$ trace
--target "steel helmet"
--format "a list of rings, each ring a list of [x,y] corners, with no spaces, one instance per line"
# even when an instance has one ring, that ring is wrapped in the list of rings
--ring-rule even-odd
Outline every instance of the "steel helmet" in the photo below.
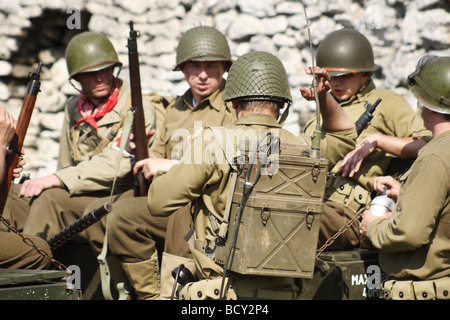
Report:
[[[374,56],[371,44],[365,36],[356,30],[348,28],[344,28],[330,33],[320,44],[317,50],[316,60],[317,66],[324,68],[328,72],[330,76],[338,76],[351,73],[364,72],[373,72],[378,70],[379,66],[374,63]]]
[[[86,31],[74,36],[70,41],[66,48],[65,54],[66,62],[70,79],[75,75],[79,73],[96,71],[115,65],[122,66],[122,63],[119,61],[118,56],[112,44],[107,37],[99,33],[90,31]]]
[[[408,76],[408,83],[413,93],[420,103],[429,109],[439,113],[450,114],[450,57],[439,57],[431,55],[428,55],[421,58],[418,62],[416,70]]]
[[[223,61],[228,63],[229,67],[232,62],[230,50],[227,40],[223,34],[213,27],[205,26],[200,26],[187,30],[182,36],[176,50],[176,65],[174,70],[181,70],[181,65],[186,62],[191,61]]]
[[[254,51],[243,55],[236,60],[232,65],[229,70],[223,98],[225,101],[242,100],[269,100],[286,102],[290,104],[292,100],[286,71],[281,61],[276,57],[270,53],[258,51]]]

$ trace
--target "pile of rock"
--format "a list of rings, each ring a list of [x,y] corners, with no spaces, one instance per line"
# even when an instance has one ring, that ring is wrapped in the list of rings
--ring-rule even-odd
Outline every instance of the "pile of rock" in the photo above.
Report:
[[[120,76],[128,80],[128,63],[126,43],[129,29],[128,22],[133,19],[135,29],[140,31],[138,42],[141,66],[141,80],[144,93],[154,91],[167,95],[181,94],[186,88],[183,75],[172,70],[175,60],[175,49],[181,34],[192,26],[203,25],[215,26],[227,36],[234,59],[251,50],[264,50],[276,55],[285,63],[295,102],[285,127],[297,135],[316,108],[314,102],[308,102],[301,98],[298,87],[311,85],[311,77],[304,74],[304,66],[310,66],[312,58],[304,10],[301,1],[287,0],[103,0],[19,0],[14,2],[1,1],[0,12],[0,55],[6,59],[0,62],[0,106],[6,107],[17,117],[25,94],[26,76],[34,68],[37,61],[44,62],[41,90],[26,140],[27,168],[35,178],[55,171],[59,137],[65,99],[77,91],[68,83],[64,55],[65,45],[73,34],[87,29],[104,33],[111,39],[124,65]],[[352,0],[303,0],[309,18],[313,52],[324,37],[331,31],[345,27],[355,28],[367,36],[373,45],[376,61],[383,69],[374,78],[378,86],[391,88],[404,95],[413,106],[414,100],[406,87],[405,78],[415,67],[417,60],[426,53],[450,56],[450,3],[445,0]]]

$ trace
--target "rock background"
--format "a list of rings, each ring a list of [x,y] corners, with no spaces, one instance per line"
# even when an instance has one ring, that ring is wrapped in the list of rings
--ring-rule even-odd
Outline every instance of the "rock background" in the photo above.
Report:
[[[0,104],[17,118],[26,92],[27,74],[35,69],[38,61],[43,62],[42,85],[25,142],[27,164],[26,171],[34,178],[55,172],[59,138],[62,123],[64,103],[67,97],[76,92],[67,80],[67,72],[64,57],[64,51],[69,39],[76,33],[86,30],[102,32],[111,39],[124,65],[120,76],[128,80],[127,38],[129,33],[128,21],[133,20],[135,28],[141,32],[138,42],[141,66],[141,78],[143,93],[154,91],[167,95],[182,94],[186,89],[183,74],[171,71],[175,61],[175,49],[181,33],[194,26],[203,25],[215,26],[227,36],[234,59],[251,50],[264,50],[276,55],[284,62],[295,99],[285,127],[297,135],[315,110],[315,103],[303,100],[297,88],[311,84],[311,77],[304,74],[304,68],[311,64],[311,55],[303,7],[300,1],[288,0],[52,0],[0,0],[0,57]],[[377,86],[390,88],[403,95],[414,108],[415,101],[408,90],[405,81],[406,76],[413,71],[419,58],[425,54],[450,55],[450,0],[331,0],[304,0],[310,26],[314,52],[319,43],[329,32],[345,27],[353,27],[367,36],[373,45],[376,61],[383,69],[374,76]]]

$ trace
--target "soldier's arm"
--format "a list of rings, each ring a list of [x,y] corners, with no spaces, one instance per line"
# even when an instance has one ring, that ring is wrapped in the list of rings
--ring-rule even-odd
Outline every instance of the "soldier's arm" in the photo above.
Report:
[[[68,167],[57,171],[54,175],[58,177],[62,184],[68,191],[72,195],[83,194],[83,193],[109,190],[114,179],[118,175],[117,186],[123,186],[131,185],[132,181],[132,170],[134,163],[134,157],[127,152],[119,153],[119,135],[121,135],[121,129],[114,143],[105,147],[101,153],[88,160],[83,161],[75,166]],[[146,131],[155,130],[156,116],[154,107],[148,99],[144,98],[143,101],[146,126]],[[119,156],[121,157],[118,171],[116,174],[116,169]],[[153,142],[152,137],[149,142],[150,146]]]
[[[400,137],[378,134],[371,134],[363,139],[363,141],[358,142],[354,150],[353,150],[346,155],[337,171],[345,177],[347,176],[352,177],[360,168],[364,159],[368,156],[377,148],[403,159],[412,159],[417,157],[419,150],[428,142],[422,138],[415,140],[411,137]]]
[[[426,244],[430,241],[435,224],[442,210],[442,206],[448,194],[450,177],[445,163],[439,156],[431,155],[421,159],[418,158],[412,168],[408,179],[405,184],[401,187],[396,205],[389,219],[376,219],[369,224],[367,232],[367,236],[375,247],[386,252],[400,252],[412,250]]]
[[[152,215],[159,216],[169,216],[178,209],[201,196],[206,187],[218,183],[224,177],[217,173],[219,169],[220,165],[214,161],[215,157],[210,152],[204,152],[202,147],[203,139],[194,139],[179,164],[175,164],[166,172],[158,172],[153,179],[148,192],[148,207]],[[202,161],[196,161],[196,157],[201,153]]]
[[[0,166],[2,174],[0,174],[0,183],[3,183],[2,179],[3,179],[5,175],[3,173],[7,171],[6,167],[6,158],[7,150],[6,152],[7,147],[13,138],[15,130],[15,122],[13,118],[6,110],[7,109],[0,108]]]
[[[70,122],[69,109],[68,111],[69,106],[69,102],[67,102],[65,107],[64,116],[64,121],[62,127],[61,136],[59,142],[59,150],[57,166],[57,170],[73,165],[71,150],[72,146],[70,136]]]
[[[332,131],[342,131],[351,129],[355,127],[355,125],[348,116],[344,110],[331,95],[328,91],[323,96],[319,98],[320,106],[320,110],[322,117],[323,125],[327,130]]]
[[[315,73],[317,81],[317,92],[321,115],[322,115],[323,126],[330,131],[342,131],[354,128],[354,124],[339,104],[332,96],[329,91],[331,87],[329,74],[323,68],[315,67]],[[311,86],[310,88],[300,88],[301,93],[304,98],[308,100],[315,100],[315,94],[314,90]],[[313,74],[313,69],[310,67],[305,70],[307,74]]]

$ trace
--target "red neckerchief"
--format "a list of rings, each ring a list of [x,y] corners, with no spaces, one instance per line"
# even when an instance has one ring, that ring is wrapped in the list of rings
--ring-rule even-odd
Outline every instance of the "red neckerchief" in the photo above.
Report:
[[[112,94],[108,98],[105,102],[99,105],[95,109],[91,99],[82,93],[81,93],[78,100],[78,110],[82,118],[77,122],[75,126],[78,126],[81,122],[85,121],[97,130],[98,128],[96,120],[103,117],[106,113],[110,111],[117,103],[120,86],[118,79],[115,79],[115,88]]]

